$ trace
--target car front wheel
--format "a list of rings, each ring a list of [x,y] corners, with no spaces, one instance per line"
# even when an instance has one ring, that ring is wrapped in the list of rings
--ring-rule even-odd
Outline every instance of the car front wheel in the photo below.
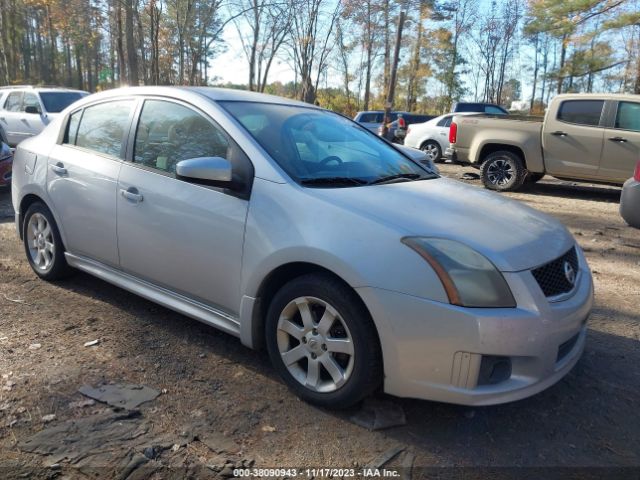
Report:
[[[23,224],[23,240],[27,258],[34,272],[40,277],[46,280],[57,280],[67,276],[72,272],[64,256],[64,249],[58,229],[52,214],[48,208],[41,202],[35,202],[26,211]]]
[[[311,274],[297,278],[285,285],[274,297],[268,311],[266,325],[266,341],[269,354],[275,368],[286,383],[298,396],[311,403],[329,408],[346,408],[361,400],[379,386],[382,379],[382,366],[379,342],[374,325],[368,313],[355,293],[339,280],[328,275]]]

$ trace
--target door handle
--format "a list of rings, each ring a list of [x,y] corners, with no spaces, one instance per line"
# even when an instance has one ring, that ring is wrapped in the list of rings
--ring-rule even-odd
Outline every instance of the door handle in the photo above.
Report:
[[[555,131],[550,134],[552,135],[561,137],[565,137],[569,135],[566,132],[562,131]]]
[[[139,203],[143,201],[143,195],[139,193],[137,189],[136,189],[132,187],[128,189],[127,190],[123,189],[120,190],[121,195],[128,200],[129,200],[135,203]]]
[[[613,137],[609,138],[609,140],[615,142],[624,143],[628,141],[626,138],[621,137],[617,136],[619,137]]]
[[[58,162],[50,167],[53,172],[59,175],[65,175],[68,173],[67,170],[61,162]]]

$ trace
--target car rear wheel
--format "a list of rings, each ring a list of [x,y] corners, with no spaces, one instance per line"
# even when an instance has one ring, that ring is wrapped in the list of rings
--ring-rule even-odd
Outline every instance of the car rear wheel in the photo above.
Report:
[[[441,148],[437,142],[431,141],[427,141],[421,146],[421,150],[427,155],[428,159],[435,163],[439,163],[445,161],[442,157],[442,152]]]
[[[28,208],[24,218],[23,227],[23,240],[27,258],[34,272],[40,277],[46,280],[57,280],[67,276],[72,272],[64,256],[64,249],[58,229],[52,214],[48,208],[42,202],[35,202]]]
[[[501,191],[512,191],[516,190],[522,186],[527,176],[527,171],[521,158],[513,152],[507,151],[498,151],[489,154],[481,165],[480,172],[481,179],[485,187],[492,190]]]
[[[382,379],[382,366],[379,342],[373,322],[356,294],[339,280],[328,275],[309,274],[298,278],[286,284],[274,297],[267,312],[266,331],[267,350],[275,368],[288,386],[301,398],[313,404],[333,408],[346,408],[361,400],[379,386]]]

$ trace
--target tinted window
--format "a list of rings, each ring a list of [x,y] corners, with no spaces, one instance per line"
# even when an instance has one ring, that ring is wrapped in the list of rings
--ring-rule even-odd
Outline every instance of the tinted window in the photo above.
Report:
[[[636,131],[640,132],[640,103],[628,102],[619,102],[618,107],[615,124],[615,128]]]
[[[489,114],[505,115],[505,111],[502,109],[495,106],[489,105],[488,104],[485,108],[485,112]]]
[[[204,117],[190,108],[170,102],[154,100],[146,100],[140,118],[136,135],[134,151],[134,161],[138,163],[170,173],[174,173],[176,164],[182,160],[201,157],[220,157],[229,159],[228,153],[230,145],[225,134]]]
[[[11,92],[8,96],[5,102],[4,109],[8,111],[15,112],[21,111],[23,94],[22,92]]]
[[[68,125],[67,129],[63,143],[71,144],[75,145],[76,143],[77,134],[80,121],[82,114],[82,110],[81,110],[74,113],[70,116]]]
[[[305,107],[244,102],[220,102],[247,130],[273,159],[291,176],[302,183],[313,182],[313,185],[337,186],[351,186],[368,183],[390,175],[408,175],[412,178],[434,178],[432,174],[407,158],[378,137],[357,124],[336,114]],[[260,121],[256,120],[257,115],[264,118]],[[255,125],[264,125],[259,131]],[[326,180],[322,184],[316,180]]]
[[[457,104],[455,110],[457,112],[484,112],[484,108],[482,105],[469,103],[464,103],[460,104]]]
[[[440,120],[437,124],[438,127],[449,127],[452,121],[452,117],[451,116],[447,116]]]
[[[411,124],[416,123],[423,123],[435,118],[434,116],[430,115],[417,115],[414,114],[406,116],[407,120],[407,122]]]
[[[365,114],[361,114],[359,122],[368,123],[380,123],[382,120],[382,114],[378,113],[363,113]]]
[[[557,115],[557,119],[565,122],[583,125],[595,126],[599,125],[600,119],[604,104],[604,100],[571,100],[562,102]]]
[[[82,92],[41,92],[40,95],[46,111],[52,113],[59,113],[74,102],[87,95]]]
[[[123,138],[125,131],[129,125],[129,116],[134,102],[130,100],[107,102],[85,108],[77,133],[76,145],[102,153],[118,157],[120,157]]]
[[[21,109],[21,111],[26,111],[27,106],[28,107],[35,107],[39,112],[41,109],[40,104],[38,99],[36,95],[32,93],[26,92],[25,91],[23,101],[23,105]]]

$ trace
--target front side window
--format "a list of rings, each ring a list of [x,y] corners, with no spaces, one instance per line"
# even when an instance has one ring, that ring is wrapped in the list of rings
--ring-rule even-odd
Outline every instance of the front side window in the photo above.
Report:
[[[615,124],[615,128],[640,132],[640,103],[630,102],[619,102],[618,107]]]
[[[39,101],[36,95],[32,93],[26,92],[24,95],[23,101],[23,105],[21,109],[22,111],[26,111],[27,107],[32,107],[36,108],[39,113],[41,109]]]
[[[604,100],[568,100],[561,103],[557,116],[558,120],[579,125],[594,126],[598,126],[599,124],[604,105]]]
[[[264,149],[293,179],[302,184],[321,186],[351,186],[378,183],[395,176],[411,180],[435,178],[434,174],[412,161],[381,139],[356,123],[334,113],[298,106],[244,102],[220,102],[223,107],[238,120]]]
[[[8,96],[5,102],[4,109],[11,112],[17,112],[21,111],[22,106],[23,92],[11,92]]]
[[[189,108],[175,103],[158,100],[146,100],[139,120],[134,147],[134,162],[169,173],[175,173],[176,164],[183,160],[202,157],[220,157],[229,159],[228,152],[230,145],[225,134],[200,114]]]
[[[129,117],[134,104],[134,100],[118,100],[95,105],[85,108],[77,131],[76,146],[86,148],[101,153],[117,157],[121,156],[123,138],[125,132],[129,126]]]

